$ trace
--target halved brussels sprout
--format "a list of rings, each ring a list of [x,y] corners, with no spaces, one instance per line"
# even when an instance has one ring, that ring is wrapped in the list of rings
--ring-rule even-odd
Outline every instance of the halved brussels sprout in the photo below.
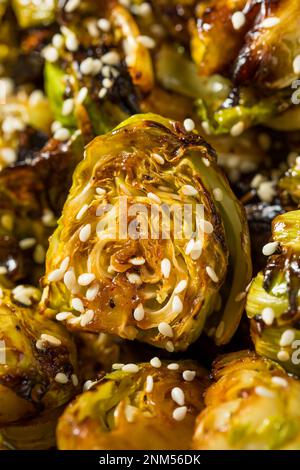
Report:
[[[223,174],[217,166],[214,152],[196,132],[187,132],[182,124],[149,114],[133,116],[107,135],[97,138],[87,146],[84,160],[75,170],[72,187],[57,229],[51,239],[46,262],[46,274],[43,280],[44,294],[41,309],[52,316],[65,312],[59,316],[73,330],[111,333],[127,339],[137,339],[171,351],[186,349],[201,333],[204,327],[214,331],[217,344],[227,343],[237,328],[244,305],[244,291],[251,278],[248,229],[243,209],[231,191]]]
[[[299,326],[300,308],[299,273],[300,269],[300,211],[293,211],[279,215],[274,219],[272,229],[273,237],[271,242],[264,246],[263,252],[270,256],[263,274],[259,273],[252,283],[248,294],[246,308],[248,316],[251,320],[251,331],[256,350],[260,354],[279,362],[288,371],[300,376],[299,358],[300,334]]]
[[[193,439],[193,449],[205,450],[283,450],[300,449],[300,414],[298,405],[300,398],[300,382],[286,374],[282,368],[266,358],[258,358],[253,352],[232,353],[219,359],[214,365],[213,376],[216,382],[209,387],[205,395],[206,408],[202,411],[197,419],[195,433]]]
[[[12,291],[1,289],[0,320],[0,420],[1,426],[16,422],[22,419],[35,417],[45,409],[49,410],[57,408],[68,401],[76,393],[76,354],[74,345],[72,340],[63,326],[41,316],[36,310],[36,305],[40,298],[40,291],[32,287],[19,285]]]
[[[59,422],[57,430],[57,439],[59,450],[78,450],[85,449],[94,450],[107,449],[111,450],[118,449],[136,450],[141,449],[151,450],[170,449],[189,449],[192,437],[195,417],[203,407],[202,395],[209,382],[206,371],[192,361],[182,361],[175,363],[161,362],[156,357],[155,367],[149,363],[133,364],[126,364],[121,370],[117,370],[104,376],[102,380],[81,395],[67,407]]]

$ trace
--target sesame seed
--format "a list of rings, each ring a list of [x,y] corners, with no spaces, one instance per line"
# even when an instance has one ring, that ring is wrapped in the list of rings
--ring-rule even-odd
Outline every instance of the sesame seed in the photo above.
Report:
[[[63,321],[72,316],[72,313],[68,312],[61,312],[56,315],[56,320],[59,321]]]
[[[300,54],[299,54],[294,58],[293,63],[293,69],[295,74],[299,75],[300,73]]]
[[[185,370],[182,375],[184,380],[188,382],[193,381],[196,376],[196,371],[189,370]]]
[[[68,129],[64,128],[60,128],[55,131],[54,136],[53,134],[54,139],[61,141],[65,141],[69,139],[70,135],[70,131]]]
[[[79,382],[78,378],[76,374],[72,374],[71,377],[72,382],[75,388],[76,387],[77,387],[79,383]]]
[[[273,199],[276,194],[275,185],[274,181],[263,181],[259,186],[257,190],[257,193],[261,200],[268,203],[271,203]]]
[[[270,390],[262,386],[256,386],[255,389],[255,393],[259,396],[267,398],[273,398],[275,396],[273,392]]]
[[[71,301],[72,308],[75,310],[81,312],[79,313],[84,313],[84,307],[82,302],[80,298],[73,298]]]
[[[159,332],[164,336],[173,338],[173,332],[172,328],[169,324],[165,322],[161,322],[160,324],[159,322],[158,328]]]
[[[193,249],[195,243],[194,239],[190,239],[185,248],[185,253],[186,255],[190,255]]]
[[[33,247],[36,243],[36,239],[34,238],[25,238],[21,240],[20,239],[19,245],[22,250],[25,250]]]
[[[45,98],[44,93],[40,90],[37,89],[32,92],[29,97],[29,105],[33,107],[34,107],[40,104]]]
[[[48,277],[48,281],[51,282],[57,282],[61,280],[64,276],[64,272],[60,269],[56,269],[49,273]]]
[[[183,125],[186,131],[188,132],[192,132],[195,128],[195,124],[193,120],[189,118],[188,118],[184,120]]]
[[[241,29],[245,24],[246,20],[246,18],[243,12],[241,11],[238,11],[234,12],[231,18],[232,24],[234,29],[237,30]]]
[[[7,274],[8,271],[6,267],[4,266],[0,266],[0,275],[3,275]]]
[[[88,380],[84,383],[83,387],[83,391],[87,391],[91,389],[97,382],[97,381]]]
[[[161,203],[161,199],[155,194],[151,192],[148,192],[147,195],[148,198],[155,202],[159,204]]]
[[[60,346],[61,344],[61,340],[51,335],[47,334],[41,334],[41,340],[49,343],[50,344],[54,346]]]
[[[148,16],[151,12],[151,5],[148,3],[144,2],[139,5],[132,5],[131,7],[131,11],[134,15],[139,16],[144,16],[142,17]]]
[[[182,407],[177,407],[173,412],[173,419],[177,421],[182,421],[186,416],[187,411],[187,407],[185,406],[180,406]]]
[[[138,365],[132,363],[128,363],[130,364],[127,364],[122,367],[122,371],[123,371],[131,373],[136,373],[140,370],[139,369]]]
[[[102,99],[106,96],[107,92],[107,89],[105,88],[101,88],[98,95],[99,98]]]
[[[112,87],[113,83],[113,81],[112,80],[108,78],[104,78],[102,81],[102,84],[104,88],[108,89]]]
[[[98,20],[97,24],[100,30],[104,32],[106,32],[110,31],[111,27],[111,26],[110,22],[106,19],[104,18],[102,18]]]
[[[23,285],[19,285],[12,290],[13,298],[20,303],[26,306],[31,306],[32,304],[32,297],[34,297],[36,293],[36,289],[32,287],[27,287]]]
[[[77,51],[79,47],[79,43],[78,40],[74,34],[68,34],[66,37],[65,41],[66,49],[72,52],[73,52]]]
[[[130,423],[134,422],[134,420],[138,410],[137,409],[135,406],[130,405],[126,405],[125,410],[125,414],[126,420]]]
[[[109,52],[108,52],[101,57],[101,59],[104,64],[111,65],[118,65],[120,62],[120,58],[119,54],[115,51],[111,51]]]
[[[86,291],[86,299],[90,301],[93,301],[96,297],[99,291],[99,286],[100,285],[96,284],[92,286]]]
[[[244,122],[240,121],[239,122],[232,126],[231,131],[230,129],[230,134],[235,137],[241,135],[243,132],[245,128]]]
[[[183,309],[183,305],[181,300],[179,296],[177,295],[175,295],[172,302],[172,313],[175,314],[179,314],[181,313]]]
[[[181,280],[177,285],[174,290],[174,293],[177,294],[178,294],[182,292],[187,288],[187,284],[188,284],[186,280]]]
[[[88,92],[88,88],[86,87],[82,87],[79,91],[77,95],[76,102],[79,104],[83,104],[86,98],[87,98]]]
[[[64,44],[64,39],[62,35],[60,34],[55,34],[52,39],[52,43],[55,48],[58,49],[62,48]]]
[[[54,134],[58,129],[62,128],[62,124],[58,121],[54,121],[51,125],[51,132]]]
[[[146,393],[151,393],[153,390],[154,384],[153,377],[150,375],[148,375],[146,379],[146,387],[145,389]]]
[[[194,196],[198,194],[198,193],[197,189],[190,185],[184,185],[181,189],[182,193],[187,196]]]
[[[203,156],[202,161],[206,167],[209,167],[210,165],[210,160],[208,158],[204,157]]]
[[[168,279],[170,275],[171,269],[171,263],[169,259],[165,258],[161,261],[161,271],[164,278]]]
[[[138,266],[145,264],[145,259],[142,257],[134,257],[136,258],[132,258],[128,261],[132,264]]]
[[[152,156],[155,161],[159,164],[163,165],[165,162],[164,158],[160,155],[156,153],[153,153]]]
[[[201,231],[205,233],[209,234],[213,233],[214,229],[212,224],[208,221],[203,219],[200,219],[198,223],[198,225]]]
[[[168,352],[174,352],[175,348],[173,342],[171,341],[167,341],[165,348]]]
[[[214,198],[219,202],[223,200],[223,193],[221,189],[219,188],[215,188],[213,191]]]
[[[89,238],[91,234],[91,224],[85,224],[80,230],[79,234],[79,238],[81,242],[86,242]]]
[[[202,242],[201,240],[197,240],[194,244],[190,254],[191,259],[195,261],[201,256],[202,252]]]
[[[92,73],[93,67],[93,59],[90,57],[88,57],[82,61],[80,65],[80,70],[83,75],[89,75]]]
[[[2,124],[2,129],[5,134],[9,134],[9,135],[15,132],[23,131],[25,128],[25,124],[20,118],[12,117],[14,116],[9,116],[4,119],[4,120]]]
[[[265,307],[267,308],[264,308],[261,314],[262,319],[265,324],[269,326],[272,325],[273,322],[275,317],[275,314],[273,309],[269,307]]]
[[[131,284],[140,285],[142,284],[142,280],[140,276],[138,274],[134,273],[126,273],[126,276],[128,280]]]
[[[206,266],[206,272],[211,279],[212,281],[216,283],[219,282],[219,279],[214,270],[214,269],[209,266]]]
[[[57,383],[64,384],[68,383],[69,380],[66,374],[62,373],[57,373],[54,379]]]
[[[56,48],[52,46],[48,45],[43,49],[42,54],[46,61],[53,63],[57,61],[59,57],[59,54]]]
[[[279,344],[281,347],[285,347],[291,345],[293,342],[295,338],[295,331],[291,329],[286,329],[281,336]]]
[[[260,174],[256,174],[252,180],[250,184],[251,188],[256,189],[258,189],[261,183],[265,181],[265,177],[264,176]]]
[[[83,328],[84,327],[90,323],[93,319],[95,314],[94,311],[95,310],[87,310],[81,317],[80,324]]]
[[[80,5],[80,1],[82,0],[68,0],[68,1],[64,7],[65,11],[69,13],[74,11]]]
[[[106,194],[106,190],[102,188],[98,187],[96,188],[96,192],[98,195],[102,195]]]
[[[260,27],[263,28],[270,28],[279,24],[280,20],[280,18],[276,17],[270,17],[265,19],[260,23]]]
[[[283,387],[288,387],[288,382],[287,380],[283,378],[278,376],[273,376],[271,380],[273,384]]]
[[[218,339],[222,337],[223,333],[224,333],[225,325],[224,321],[221,321],[218,326],[216,330],[216,331],[215,335]]]
[[[74,108],[74,100],[72,98],[68,98],[70,99],[66,99],[63,103],[62,110],[62,115],[64,116],[68,116],[73,112]]]
[[[265,256],[269,256],[273,254],[274,254],[278,247],[278,242],[270,242],[263,246],[262,252]]]
[[[82,273],[78,278],[78,284],[82,286],[86,286],[92,283],[95,279],[95,274],[91,273]]]
[[[285,362],[289,360],[290,358],[289,353],[286,351],[282,350],[278,352],[277,357],[279,361]]]
[[[69,265],[70,261],[70,257],[68,256],[64,258],[60,265],[60,270],[65,273]]]
[[[87,210],[88,210],[89,206],[88,204],[84,204],[79,211],[76,216],[76,220],[80,220]]]
[[[124,366],[124,364],[122,363],[116,363],[112,364],[112,369],[115,370],[121,370]]]
[[[133,316],[136,321],[142,321],[144,318],[145,314],[144,309],[142,304],[141,303],[134,309]]]
[[[155,48],[156,44],[155,40],[152,38],[148,36],[144,35],[141,35],[137,37],[137,42],[143,46],[149,49],[151,49]]]
[[[175,371],[173,370],[178,370],[179,368],[179,364],[177,363],[171,363],[167,365],[167,369],[171,370]]]
[[[1,152],[1,157],[4,162],[8,164],[11,164],[16,162],[17,158],[17,153],[14,149],[10,148],[2,148],[0,152]]]
[[[102,68],[102,63],[100,59],[94,59],[93,62],[92,71],[92,75],[94,76],[98,74],[101,70]]]
[[[155,357],[150,360],[150,365],[155,368],[160,368],[162,364],[159,358],[157,357]]]
[[[72,292],[72,291],[76,290],[77,286],[76,278],[75,274],[71,269],[64,274],[64,283],[68,290]]]
[[[185,402],[185,398],[184,393],[182,389],[178,387],[176,387],[171,390],[171,396],[172,400],[180,406],[183,406]]]

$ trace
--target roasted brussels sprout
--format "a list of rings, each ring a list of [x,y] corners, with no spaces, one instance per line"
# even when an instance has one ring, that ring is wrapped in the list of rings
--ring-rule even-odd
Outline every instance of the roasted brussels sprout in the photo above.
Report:
[[[281,363],[286,370],[295,374],[300,375],[299,361],[298,357],[299,353],[300,338],[299,321],[300,310],[299,303],[299,253],[300,211],[292,211],[280,215],[275,218],[272,225],[273,240],[263,247],[263,253],[269,257],[267,265],[264,271],[259,273],[252,283],[248,294],[246,308],[248,316],[251,320],[252,336],[256,349],[258,353]]]
[[[88,391],[85,392],[69,405],[60,419],[57,430],[58,449],[88,449],[92,450],[107,449],[125,449],[130,450],[147,449],[189,449],[191,441],[195,417],[203,407],[202,395],[208,383],[207,373],[193,361],[182,361],[178,363],[161,362],[158,358],[153,358],[150,363],[118,365],[123,368],[106,375]]]
[[[104,332],[117,335],[127,339],[137,339],[171,351],[186,349],[200,334],[204,327],[214,330],[217,344],[227,343],[237,328],[244,305],[244,291],[251,277],[248,230],[243,210],[231,191],[225,178],[217,166],[214,152],[196,132],[187,132],[180,123],[149,114],[132,117],[109,134],[97,138],[87,146],[85,159],[75,170],[73,184],[57,229],[51,239],[46,262],[46,274],[42,283],[45,288],[41,310],[66,322],[68,328],[93,332]],[[222,288],[227,295],[222,301]]]
[[[300,427],[298,402],[300,398],[300,382],[286,374],[282,368],[266,358],[258,358],[253,352],[232,353],[219,359],[214,365],[213,376],[216,382],[209,387],[205,395],[206,408],[202,411],[197,419],[195,433],[193,439],[193,448],[200,450],[283,450],[300,449]]]
[[[32,287],[19,285],[12,291],[1,289],[0,318],[1,361],[0,368],[0,425],[2,426],[36,416],[43,410],[56,409],[69,400],[76,393],[76,354],[73,342],[63,326],[41,316],[36,312],[36,305],[40,297],[40,291]]]

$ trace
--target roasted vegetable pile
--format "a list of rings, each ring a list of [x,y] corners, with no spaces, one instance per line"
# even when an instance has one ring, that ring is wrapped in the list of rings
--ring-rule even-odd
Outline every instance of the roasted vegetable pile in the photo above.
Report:
[[[287,450],[300,448],[300,205],[300,4],[298,0],[146,0],[1,0],[0,9],[0,449],[119,450],[218,450]]]

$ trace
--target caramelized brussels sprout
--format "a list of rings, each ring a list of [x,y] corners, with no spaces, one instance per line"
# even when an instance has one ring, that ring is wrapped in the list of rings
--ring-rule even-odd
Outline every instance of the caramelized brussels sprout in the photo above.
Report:
[[[156,357],[157,362],[154,366],[149,363],[133,364],[127,364],[121,370],[117,370],[104,376],[102,380],[81,395],[72,403],[68,406],[59,421],[57,432],[58,447],[63,450],[74,449],[105,450],[122,449],[132,450],[145,449],[189,449],[192,437],[194,421],[197,414],[203,407],[202,394],[208,383],[207,373],[193,361],[183,361],[176,363],[161,362]]]
[[[193,439],[193,448],[201,450],[283,450],[300,449],[300,417],[298,404],[300,397],[300,382],[286,374],[282,368],[266,358],[258,358],[253,352],[232,353],[217,360],[214,366],[213,375],[215,382],[208,389],[205,395],[206,408],[202,411],[197,419],[195,433]]]
[[[203,328],[214,328],[217,345],[227,343],[237,328],[244,305],[244,291],[251,277],[248,230],[243,210],[231,191],[223,174],[217,166],[214,152],[196,132],[187,132],[180,123],[149,114],[132,117],[109,134],[97,138],[88,145],[85,158],[75,171],[72,188],[66,203],[57,229],[51,239],[46,261],[46,274],[43,280],[44,294],[41,310],[64,321],[70,329],[114,334],[127,339],[137,339],[171,351],[185,349],[200,335]]]
[[[251,320],[252,336],[257,353],[263,355],[281,363],[286,370],[295,374],[300,375],[298,352],[300,341],[299,318],[300,312],[299,301],[300,297],[299,292],[299,245],[300,223],[300,211],[291,211],[276,217],[273,222],[272,229],[273,236],[271,242],[264,246],[263,251],[269,258],[264,273],[260,272],[253,281],[248,294],[246,308],[248,316]]]
[[[36,416],[44,409],[55,409],[66,403],[76,392],[76,357],[74,344],[63,326],[41,316],[36,312],[36,305],[40,297],[40,291],[32,287],[19,285],[12,291],[1,289],[0,318],[1,361],[0,366],[0,422],[1,426]]]

